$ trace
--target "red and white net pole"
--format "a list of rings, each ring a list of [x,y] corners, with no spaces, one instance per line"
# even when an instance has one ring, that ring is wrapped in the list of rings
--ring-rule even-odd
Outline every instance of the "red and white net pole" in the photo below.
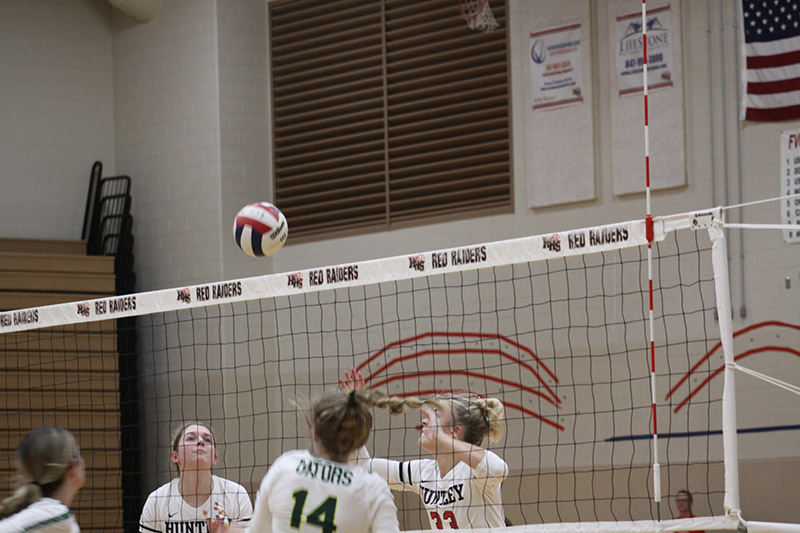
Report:
[[[661,499],[661,487],[658,445],[658,433],[656,399],[656,381],[655,358],[654,329],[654,304],[652,254],[652,244],[654,239],[653,220],[651,209],[650,178],[649,133],[648,98],[647,16],[646,0],[642,0],[643,79],[644,127],[644,136],[646,179],[646,234],[648,243],[647,254],[649,299],[649,336],[652,415],[653,445],[653,462],[654,500],[658,503]]]

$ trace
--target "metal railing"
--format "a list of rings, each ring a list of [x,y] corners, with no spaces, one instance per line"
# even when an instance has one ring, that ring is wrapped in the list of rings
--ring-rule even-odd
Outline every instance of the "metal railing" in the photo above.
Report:
[[[135,292],[135,284],[133,244],[134,240],[132,229],[133,223],[131,212],[131,180],[129,176],[102,177],[102,162],[96,161],[92,168],[86,208],[81,238],[87,242],[87,255],[115,256],[116,293],[120,295]]]
[[[87,242],[87,255],[113,256],[117,295],[135,293],[133,218],[131,214],[131,178],[127,176],[102,177],[102,163],[98,160],[92,167],[81,239]],[[120,426],[123,504],[123,525],[126,533],[135,533],[141,508],[141,478],[138,451],[139,432],[138,407],[139,398],[138,381],[138,334],[136,317],[117,319],[117,346],[119,358]]]

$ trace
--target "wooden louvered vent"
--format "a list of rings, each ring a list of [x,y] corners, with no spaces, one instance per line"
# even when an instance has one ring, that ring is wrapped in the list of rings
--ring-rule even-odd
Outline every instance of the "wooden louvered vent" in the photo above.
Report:
[[[478,216],[512,210],[508,70],[505,2],[492,1],[492,11],[502,27],[493,33],[472,32],[460,18],[456,0],[289,0],[270,3],[275,201],[288,217],[293,237],[322,237],[327,233],[351,228],[357,231],[381,231],[398,224],[425,218],[425,223],[451,216]]]

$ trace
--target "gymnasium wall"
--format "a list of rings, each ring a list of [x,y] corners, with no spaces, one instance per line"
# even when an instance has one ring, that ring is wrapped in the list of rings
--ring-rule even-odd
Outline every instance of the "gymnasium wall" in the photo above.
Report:
[[[80,239],[89,180],[89,172],[94,161],[101,159],[109,170],[115,166],[114,139],[112,31],[109,22],[111,7],[104,1],[72,1],[49,0],[40,2],[1,2],[0,7],[0,150],[0,237]]]
[[[264,0],[169,0],[154,20],[143,24],[109,7],[105,0],[53,0],[0,3],[0,137],[0,236],[78,239],[92,161],[103,160],[106,174],[132,175],[138,291],[341,263],[641,218],[644,214],[644,195],[635,188],[644,181],[644,157],[638,144],[643,127],[636,96],[619,97],[612,67],[616,17],[641,9],[637,0],[561,0],[556,11],[543,1],[509,0],[514,213],[302,244],[289,244],[272,259],[251,260],[237,250],[230,235],[233,216],[243,203],[271,198],[267,20]],[[798,122],[764,124],[738,123],[736,21],[733,1],[676,0],[670,3],[676,65],[675,86],[652,92],[651,136],[654,174],[653,214],[660,215],[779,196],[780,133],[800,127]],[[728,231],[733,325],[735,332],[772,320],[800,325],[800,245],[786,245],[779,231]],[[529,33],[541,29],[579,21],[589,50],[584,54],[583,78],[588,87],[583,104],[563,111],[533,111],[530,104]],[[784,479],[800,475],[800,430],[782,432],[778,449],[768,431],[740,437],[742,497],[748,518],[800,521],[798,510],[763,497],[764,471]],[[740,377],[739,419],[767,426],[797,423],[798,398],[749,377]],[[746,358],[747,366],[800,383],[796,356],[766,352]],[[763,326],[739,337],[739,346],[787,344],[786,328]],[[731,212],[730,221],[779,222],[778,205],[766,204]],[[651,9],[668,5],[652,1]]]
[[[206,0],[198,1],[169,2],[152,22],[143,25],[119,11],[113,11],[114,45],[114,100],[117,165],[119,171],[133,176],[132,190],[137,280],[139,289],[178,284],[181,274],[190,279],[208,279],[222,274],[219,255],[222,244],[220,200],[221,194],[220,96],[216,2]]]

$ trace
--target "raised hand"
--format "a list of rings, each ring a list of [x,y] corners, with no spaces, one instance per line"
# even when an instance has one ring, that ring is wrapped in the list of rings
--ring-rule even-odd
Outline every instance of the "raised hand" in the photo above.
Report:
[[[365,380],[362,373],[354,368],[349,371],[345,369],[344,378],[339,378],[340,388],[348,392],[355,390],[362,390],[366,388]]]
[[[204,509],[203,513],[206,518],[206,521],[209,533],[229,533],[229,525],[225,519],[225,515],[218,502],[214,502],[214,515],[213,519],[208,516],[208,511]]]

